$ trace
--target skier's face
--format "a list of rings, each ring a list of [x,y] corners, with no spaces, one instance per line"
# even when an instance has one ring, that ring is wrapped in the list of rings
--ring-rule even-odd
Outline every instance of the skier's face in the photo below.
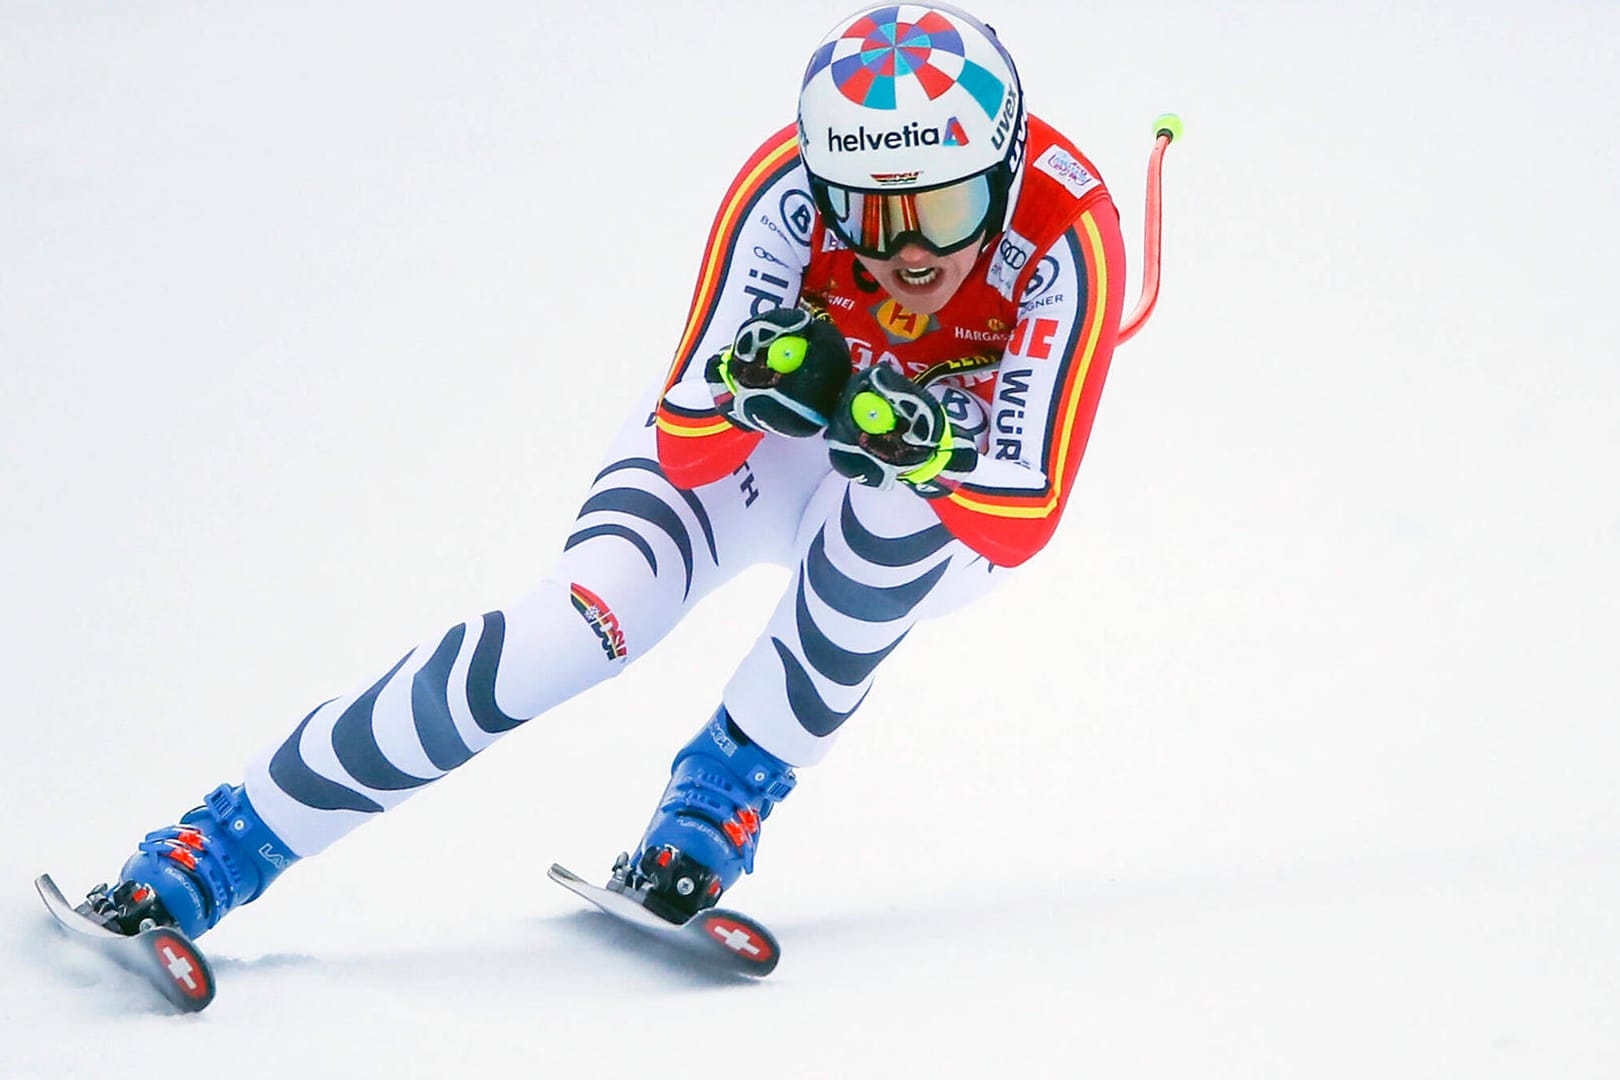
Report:
[[[937,255],[914,243],[908,243],[889,259],[879,260],[863,255],[858,258],[886,292],[911,312],[918,314],[934,314],[944,307],[971,271],[978,257],[979,246],[974,244],[948,255]]]

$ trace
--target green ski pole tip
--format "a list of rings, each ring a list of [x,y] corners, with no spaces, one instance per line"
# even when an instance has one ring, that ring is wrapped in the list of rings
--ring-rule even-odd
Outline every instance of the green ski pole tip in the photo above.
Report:
[[[1162,135],[1168,135],[1173,142],[1182,139],[1184,135],[1184,127],[1183,122],[1177,114],[1171,113],[1160,114],[1155,123],[1155,137]]]

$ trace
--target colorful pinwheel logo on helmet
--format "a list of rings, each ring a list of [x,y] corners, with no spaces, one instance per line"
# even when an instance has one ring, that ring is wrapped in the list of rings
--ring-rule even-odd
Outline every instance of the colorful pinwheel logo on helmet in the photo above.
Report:
[[[811,61],[806,73],[806,83],[830,66],[832,79],[839,92],[852,103],[872,109],[891,110],[898,108],[899,86],[909,80],[919,86],[931,102],[958,85],[992,118],[997,115],[1006,88],[1001,79],[966,56],[962,35],[950,19],[939,11],[929,10],[914,22],[902,20],[898,5],[873,11],[854,22],[840,37],[823,45]]]

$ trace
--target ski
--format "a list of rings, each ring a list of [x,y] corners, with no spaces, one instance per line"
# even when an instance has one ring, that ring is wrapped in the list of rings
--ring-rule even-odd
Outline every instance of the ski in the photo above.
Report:
[[[722,970],[751,977],[763,977],[775,969],[781,949],[772,934],[756,921],[737,912],[716,908],[701,911],[682,923],[671,922],[648,910],[636,897],[635,893],[616,880],[605,887],[592,885],[559,864],[553,864],[547,874],[551,879],[592,904],[606,914],[685,951]]]
[[[127,936],[105,927],[70,904],[47,873],[35,879],[35,884],[48,912],[71,940],[80,942],[102,954],[124,969],[136,975],[159,992],[173,1007],[182,1012],[193,1012],[203,1009],[213,1000],[215,989],[213,974],[207,960],[186,935],[173,927],[155,926]]]

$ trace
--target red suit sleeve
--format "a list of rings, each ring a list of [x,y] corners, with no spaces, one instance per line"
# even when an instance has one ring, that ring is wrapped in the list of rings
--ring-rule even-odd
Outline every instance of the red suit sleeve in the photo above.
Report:
[[[1048,543],[1064,510],[1088,439],[1120,325],[1125,281],[1124,254],[1117,213],[1109,200],[1094,201],[1050,251],[1065,251],[1079,281],[1066,306],[1024,310],[999,367],[992,406],[990,448],[969,480],[931,502],[941,520],[960,540],[998,565],[1017,566]]]
[[[709,355],[728,343],[736,328],[763,303],[773,307],[795,302],[808,250],[777,249],[768,268],[748,264],[747,252],[784,244],[782,230],[761,230],[758,206],[774,201],[764,197],[800,168],[795,125],[779,131],[757,150],[731,184],[711,228],[681,341],[655,413],[658,461],[669,479],[680,488],[692,488],[721,479],[739,467],[764,436],[735,427],[717,411],[703,386],[703,367]]]

